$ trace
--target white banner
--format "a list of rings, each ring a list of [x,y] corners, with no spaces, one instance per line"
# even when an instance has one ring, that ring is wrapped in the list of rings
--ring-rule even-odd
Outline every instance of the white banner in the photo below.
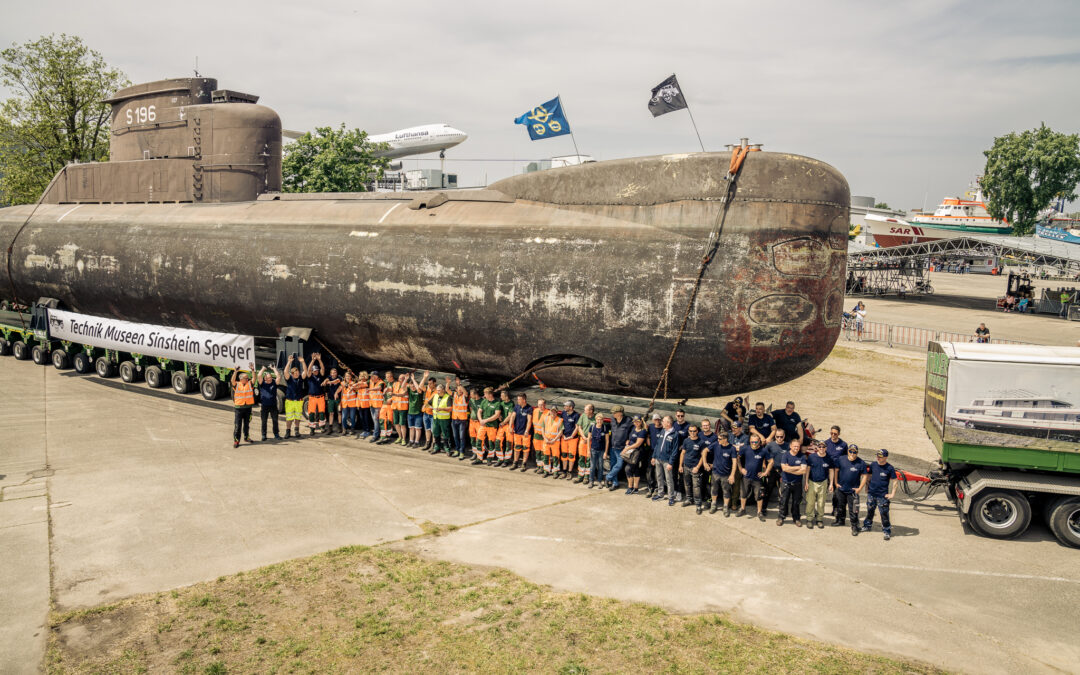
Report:
[[[246,369],[254,360],[254,338],[250,336],[203,331],[144,324],[50,309],[48,313],[49,333],[51,338],[131,353],[230,368],[240,367]]]

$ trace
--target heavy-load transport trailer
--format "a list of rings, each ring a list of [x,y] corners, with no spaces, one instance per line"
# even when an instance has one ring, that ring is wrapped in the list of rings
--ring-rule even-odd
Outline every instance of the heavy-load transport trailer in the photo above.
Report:
[[[230,394],[231,368],[115,350],[51,337],[48,328],[48,309],[58,309],[58,301],[44,297],[25,312],[0,310],[0,356],[11,355],[20,360],[32,360],[39,365],[51,364],[58,370],[72,369],[79,374],[95,373],[102,378],[120,377],[126,384],[144,380],[151,389],[169,386],[178,394],[187,394],[196,389],[207,400],[213,401]],[[282,368],[290,355],[301,355],[309,358],[313,352],[310,328],[284,328],[275,345],[264,341],[256,341],[256,367],[277,363]],[[283,408],[283,386],[279,385],[279,409]],[[338,365],[327,360],[327,366]]]
[[[924,428],[940,454],[940,470],[931,473],[929,488],[922,498],[943,486],[961,518],[977,533],[994,538],[1013,538],[1025,532],[1036,514],[1041,514],[1053,535],[1065,545],[1080,548],[1080,348],[931,342],[928,347],[924,408]]]

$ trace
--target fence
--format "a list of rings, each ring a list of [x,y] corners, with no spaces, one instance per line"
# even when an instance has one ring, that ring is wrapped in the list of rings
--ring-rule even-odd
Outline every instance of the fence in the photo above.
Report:
[[[945,342],[976,342],[975,334],[947,331],[938,331],[926,328],[889,324],[864,320],[861,335],[856,329],[854,321],[845,319],[842,326],[845,339],[869,342],[886,343],[889,347],[900,346],[907,346],[925,349],[930,341]],[[1036,344],[1028,342],[995,338],[990,338],[990,344]]]

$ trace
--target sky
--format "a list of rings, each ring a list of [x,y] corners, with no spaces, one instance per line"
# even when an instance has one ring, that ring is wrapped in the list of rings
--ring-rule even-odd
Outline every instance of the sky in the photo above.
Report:
[[[868,195],[901,209],[933,207],[946,195],[960,196],[981,171],[993,137],[1046,124],[1060,132],[1080,132],[1080,1],[830,1],[653,2],[596,0],[519,2],[287,2],[278,0],[160,3],[4,1],[0,44],[21,43],[52,32],[77,35],[135,82],[191,75],[197,57],[200,74],[218,79],[220,87],[256,94],[279,114],[285,128],[302,130],[343,123],[375,134],[420,124],[443,122],[468,132],[469,140],[447,152],[446,171],[457,171],[460,185],[484,184],[523,170],[526,161],[575,152],[567,136],[533,142],[513,118],[559,93],[581,152],[602,159],[694,151],[700,149],[688,115],[681,111],[653,119],[646,106],[652,87],[676,72],[707,150],[718,151],[744,136],[768,150],[807,155],[834,165],[847,177],[853,195]],[[405,168],[438,168],[438,162],[406,160]]]

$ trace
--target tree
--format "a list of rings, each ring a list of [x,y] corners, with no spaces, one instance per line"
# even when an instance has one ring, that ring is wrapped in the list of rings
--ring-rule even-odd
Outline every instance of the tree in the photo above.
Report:
[[[879,202],[874,205],[874,208],[887,210],[891,210],[891,208],[887,203],[883,202]]]
[[[36,202],[56,173],[70,162],[102,161],[108,158],[110,106],[102,102],[117,90],[130,84],[122,72],[108,66],[100,54],[86,46],[80,38],[63,34],[48,36],[0,51],[0,82],[16,94],[0,104],[0,201],[17,204]]]
[[[983,153],[987,159],[981,186],[987,199],[987,209],[991,217],[1011,222],[1014,235],[1023,235],[1031,232],[1040,212],[1046,209],[1053,200],[1063,196],[1068,202],[1077,199],[1075,190],[1080,180],[1080,135],[1057,133],[1042,123],[1039,128],[995,138],[992,147]]]
[[[386,144],[369,142],[366,132],[356,129],[347,131],[343,123],[338,129],[319,127],[285,146],[283,160],[283,191],[288,192],[354,192],[365,191],[370,183],[382,176],[388,164],[387,158],[374,156],[377,151],[386,149]]]

